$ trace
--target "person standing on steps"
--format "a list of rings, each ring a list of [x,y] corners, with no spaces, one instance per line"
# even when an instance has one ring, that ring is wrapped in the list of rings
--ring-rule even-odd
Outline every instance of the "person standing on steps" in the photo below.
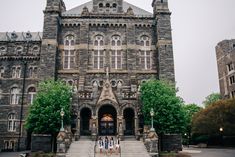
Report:
[[[100,151],[100,153],[101,155],[104,147],[104,142],[102,138],[100,136],[98,142],[98,143]]]
[[[116,141],[115,152],[116,150],[116,156],[120,151],[120,140],[119,136],[117,136]]]
[[[109,145],[109,141],[107,136],[106,135],[104,143],[105,152],[106,156],[108,153]]]
[[[110,155],[112,155],[114,144],[114,140],[112,136],[109,142]]]

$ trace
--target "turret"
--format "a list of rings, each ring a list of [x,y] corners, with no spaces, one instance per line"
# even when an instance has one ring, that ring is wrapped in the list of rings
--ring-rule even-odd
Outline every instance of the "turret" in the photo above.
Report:
[[[40,58],[40,70],[39,75],[42,80],[50,78],[55,79],[56,79],[56,62],[58,53],[57,48],[58,50],[58,34],[60,29],[60,25],[61,13],[65,10],[65,6],[63,0],[47,0],[47,3],[46,8],[44,11],[44,24],[43,31],[42,46],[42,50]]]
[[[175,82],[174,63],[173,49],[172,40],[171,18],[171,12],[169,11],[168,4],[168,0],[153,0],[152,5],[154,13],[155,20],[156,22],[156,28],[155,32],[156,32],[157,41],[156,45],[158,52],[158,63],[159,79],[168,80],[174,83]]]

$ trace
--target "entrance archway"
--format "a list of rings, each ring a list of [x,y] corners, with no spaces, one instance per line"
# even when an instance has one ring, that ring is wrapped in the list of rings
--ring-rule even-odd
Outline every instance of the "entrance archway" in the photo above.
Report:
[[[109,105],[104,105],[106,106],[103,106],[99,109],[98,114],[99,131],[99,135],[114,135],[116,134],[117,114],[116,110],[113,106]]]
[[[88,108],[83,108],[80,113],[80,131],[81,135],[86,135],[84,136],[91,135],[90,126],[91,114],[91,110]]]
[[[124,135],[134,135],[135,129],[135,114],[133,109],[131,108],[126,108],[124,111],[123,116],[124,114],[125,126]]]

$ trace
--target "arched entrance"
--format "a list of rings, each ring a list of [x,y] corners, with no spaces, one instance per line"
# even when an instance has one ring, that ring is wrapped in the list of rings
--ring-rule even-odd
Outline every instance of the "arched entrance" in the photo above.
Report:
[[[124,115],[125,125],[124,135],[134,135],[135,133],[135,121],[134,117],[135,119],[135,114],[133,109],[131,108],[127,108],[124,110],[123,117]]]
[[[100,135],[115,135],[116,133],[117,114],[116,110],[113,106],[109,105],[104,105],[106,106],[102,106],[99,110],[98,115],[99,134]]]
[[[83,135],[91,135],[90,126],[91,114],[91,110],[88,108],[83,108],[80,113],[80,134]]]

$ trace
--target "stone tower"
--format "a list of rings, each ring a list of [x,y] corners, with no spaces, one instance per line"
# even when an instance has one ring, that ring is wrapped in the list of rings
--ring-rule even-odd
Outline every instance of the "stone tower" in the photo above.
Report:
[[[56,63],[58,52],[58,35],[60,28],[61,13],[65,10],[65,6],[63,0],[47,0],[47,3],[46,8],[44,11],[44,25],[43,29],[42,46],[41,58],[40,63],[40,67],[39,78],[41,79],[56,78]]]
[[[156,28],[155,32],[157,37],[157,41],[156,45],[158,52],[158,61],[159,79],[168,80],[172,81],[173,83],[175,82],[174,65],[173,46],[172,40],[171,25],[171,17],[170,19],[171,13],[168,7],[168,0],[153,0],[152,4],[154,16],[156,24]]]

